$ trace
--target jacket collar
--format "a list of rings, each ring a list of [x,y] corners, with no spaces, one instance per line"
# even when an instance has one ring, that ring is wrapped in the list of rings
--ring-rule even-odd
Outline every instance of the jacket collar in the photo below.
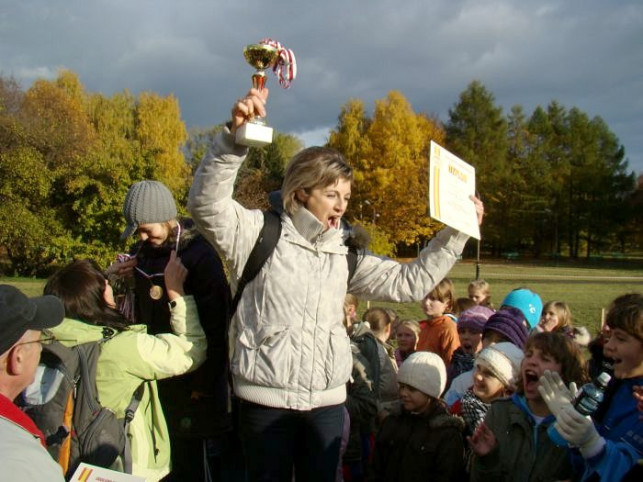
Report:
[[[527,404],[525,397],[515,392],[511,397],[512,402],[525,414],[532,424],[535,424],[535,419]],[[542,424],[546,426],[556,421],[553,414],[549,414],[543,419]]]
[[[321,247],[326,251],[340,252],[345,254],[347,250],[342,244],[342,232],[334,228],[323,231],[323,224],[308,210],[302,206],[291,216],[285,216],[291,220],[294,230],[311,246]],[[333,248],[342,246],[342,249],[338,250]]]
[[[31,434],[34,437],[39,439],[41,444],[45,447],[44,436],[33,420],[24,413],[10,400],[4,395],[0,394],[0,417],[20,427]]]

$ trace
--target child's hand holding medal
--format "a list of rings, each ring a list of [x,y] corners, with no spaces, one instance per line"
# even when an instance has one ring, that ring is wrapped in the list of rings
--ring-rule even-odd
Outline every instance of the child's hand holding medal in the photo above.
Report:
[[[165,276],[165,284],[167,291],[169,300],[171,301],[184,295],[183,285],[187,277],[188,271],[182,263],[180,258],[177,255],[176,251],[173,250],[170,255],[170,260],[166,266],[164,274]]]

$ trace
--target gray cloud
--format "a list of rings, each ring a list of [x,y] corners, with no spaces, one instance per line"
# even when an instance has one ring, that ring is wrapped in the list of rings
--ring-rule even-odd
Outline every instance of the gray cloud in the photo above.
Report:
[[[493,94],[506,113],[514,104],[521,104],[528,114],[538,105],[545,106],[554,99],[568,108],[576,106],[591,116],[601,116],[624,145],[632,168],[643,174],[643,22],[643,4],[639,1],[580,0],[527,2],[516,0],[407,0],[328,0],[320,3],[297,0],[242,0],[235,2],[204,0],[93,0],[0,0],[0,70],[17,78],[27,88],[36,77],[52,78],[61,66],[77,72],[87,90],[110,94],[127,89],[135,93],[145,90],[177,96],[187,126],[208,126],[225,120],[232,102],[249,88],[252,69],[242,60],[242,46],[269,36],[296,52],[299,74],[290,91],[283,91],[271,75],[270,123],[279,130],[297,133],[309,142],[322,141],[328,129],[335,125],[341,107],[349,98],[361,98],[369,109],[391,90],[400,90],[417,110],[436,114],[445,122],[449,111],[470,81],[478,78]]]

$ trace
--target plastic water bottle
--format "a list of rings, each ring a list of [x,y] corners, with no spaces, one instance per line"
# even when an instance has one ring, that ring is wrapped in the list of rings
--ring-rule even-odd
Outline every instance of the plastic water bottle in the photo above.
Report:
[[[597,378],[581,387],[581,388],[572,402],[572,404],[577,411],[584,416],[589,417],[596,411],[604,396],[604,392],[611,378],[608,373],[602,372]],[[563,438],[555,428],[553,423],[547,429],[548,437],[558,446],[569,446],[568,442]]]
[[[573,402],[572,402],[575,409],[581,414],[587,416],[591,416],[596,410],[603,399],[605,390],[611,378],[609,374],[603,371],[596,379],[591,382],[584,385],[578,393]]]

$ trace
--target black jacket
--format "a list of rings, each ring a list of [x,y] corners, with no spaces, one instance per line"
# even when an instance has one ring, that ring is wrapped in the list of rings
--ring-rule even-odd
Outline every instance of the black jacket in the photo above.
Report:
[[[426,414],[417,415],[404,411],[399,415],[390,415],[385,419],[377,437],[369,480],[374,481],[456,481],[465,480],[464,442],[462,434],[465,422],[460,418],[449,414],[443,404],[438,404]]]
[[[191,220],[183,218],[178,254],[189,273],[184,286],[186,293],[194,296],[202,325],[208,341],[207,360],[199,369],[189,374],[158,382],[159,393],[170,431],[173,436],[196,438],[209,437],[231,429],[231,419],[228,413],[228,373],[227,332],[230,302],[230,291],[221,260],[212,246],[196,231]],[[146,324],[150,334],[170,333],[168,298],[164,288],[162,298],[158,300],[151,299],[150,290],[152,284],[164,286],[163,276],[155,276],[150,279],[135,269],[135,310],[136,322]],[[134,246],[130,252],[137,253],[137,267],[149,276],[163,272],[174,247],[173,237],[165,246],[155,247],[144,244],[139,251],[140,243]]]

